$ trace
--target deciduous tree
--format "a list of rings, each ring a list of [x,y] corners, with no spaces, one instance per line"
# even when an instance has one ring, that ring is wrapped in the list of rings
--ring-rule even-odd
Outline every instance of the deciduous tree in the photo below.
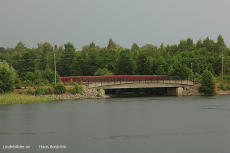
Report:
[[[215,94],[215,83],[214,78],[211,72],[206,69],[203,73],[201,79],[201,81],[200,92],[206,94],[211,95]]]
[[[116,64],[116,74],[119,75],[133,75],[135,71],[135,63],[130,50],[126,49],[128,50],[122,50],[120,54],[119,58]]]
[[[0,62],[0,93],[12,92],[13,90],[14,85],[14,81],[16,77],[16,74],[14,69],[10,66],[9,66],[7,62],[3,61],[4,62]]]

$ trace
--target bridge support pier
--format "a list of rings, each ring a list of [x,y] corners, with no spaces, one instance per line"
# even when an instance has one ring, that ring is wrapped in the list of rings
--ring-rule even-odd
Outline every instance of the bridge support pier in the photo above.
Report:
[[[103,95],[105,95],[105,90],[102,89],[101,88],[99,92]]]
[[[167,88],[167,95],[174,96],[181,96],[183,91],[183,88],[181,87],[177,87],[179,88]]]

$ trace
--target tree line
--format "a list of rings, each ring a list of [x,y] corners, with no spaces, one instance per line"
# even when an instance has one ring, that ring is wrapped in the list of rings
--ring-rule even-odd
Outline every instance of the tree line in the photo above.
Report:
[[[180,40],[179,44],[167,45],[162,44],[158,47],[151,44],[147,44],[139,47],[137,43],[133,43],[130,48],[125,48],[119,45],[111,38],[110,38],[106,47],[100,47],[93,42],[88,45],[82,46],[81,50],[77,50],[72,43],[68,42],[62,46],[54,46],[47,42],[39,43],[36,48],[28,48],[22,42],[18,42],[14,48],[8,48],[0,47],[0,60],[6,62],[15,69],[18,78],[22,81],[28,80],[39,83],[45,81],[54,82],[54,72],[55,62],[56,60],[57,74],[57,80],[59,76],[81,76],[104,75],[159,75],[182,76],[192,76],[199,77],[206,69],[211,72],[213,76],[220,76],[222,71],[222,55],[223,57],[223,69],[226,76],[230,74],[230,50],[226,45],[222,36],[220,34],[216,41],[213,40],[208,37],[203,40],[199,39],[196,43],[190,37],[186,40]]]

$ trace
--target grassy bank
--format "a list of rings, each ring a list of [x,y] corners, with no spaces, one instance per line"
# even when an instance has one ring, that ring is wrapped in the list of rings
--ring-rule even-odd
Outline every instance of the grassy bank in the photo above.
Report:
[[[18,94],[12,93],[8,93],[10,94],[1,94],[0,97],[0,105],[12,104],[27,103],[40,102],[44,102],[56,100],[55,98],[47,98],[39,96],[29,95]]]

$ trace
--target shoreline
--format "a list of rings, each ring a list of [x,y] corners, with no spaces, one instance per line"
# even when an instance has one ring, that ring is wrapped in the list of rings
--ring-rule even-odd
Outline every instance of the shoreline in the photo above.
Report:
[[[72,94],[68,93],[60,94],[42,95],[42,96],[49,98],[55,98],[59,100],[63,100],[80,99],[98,99],[113,98],[113,96],[111,96],[105,95],[104,90],[101,89],[100,88],[98,92],[95,88],[90,88],[84,87],[84,90],[81,92],[83,93]],[[199,92],[199,90],[200,84],[195,84],[188,89],[183,91],[183,94],[180,96],[200,96],[205,95]],[[216,95],[230,95],[230,90],[228,91],[224,91],[216,87]],[[131,96],[133,95],[127,95],[125,96],[123,93],[124,97],[133,97]],[[143,95],[141,94],[137,95],[139,96],[133,96],[135,97],[140,97]],[[145,95],[151,96],[151,94],[147,94]],[[160,95],[163,96],[168,96],[166,95]]]
[[[80,93],[73,94],[69,93],[57,94],[41,95],[37,96],[33,95],[24,95],[16,93],[5,94],[5,98],[4,100],[4,95],[0,95],[0,105],[15,104],[26,103],[45,102],[60,100],[65,100],[84,99],[100,99],[113,98],[113,96],[111,96],[105,95],[105,91],[101,89],[90,88],[84,87],[82,92]],[[199,96],[203,95],[203,94],[199,92],[199,90],[200,84],[194,84],[194,85],[189,88],[189,89],[183,91],[183,94],[180,96]],[[221,89],[216,86],[216,95],[230,95],[230,90],[226,91],[221,90]],[[127,95],[127,97],[140,97],[143,95],[141,94],[139,95],[133,96],[131,95]],[[15,97],[12,99],[8,98],[10,97]],[[151,94],[148,94],[148,96],[151,96]],[[26,99],[30,97],[30,99],[28,100]],[[7,95],[11,95],[12,96],[7,96]],[[161,96],[165,96],[167,95],[163,95]]]

